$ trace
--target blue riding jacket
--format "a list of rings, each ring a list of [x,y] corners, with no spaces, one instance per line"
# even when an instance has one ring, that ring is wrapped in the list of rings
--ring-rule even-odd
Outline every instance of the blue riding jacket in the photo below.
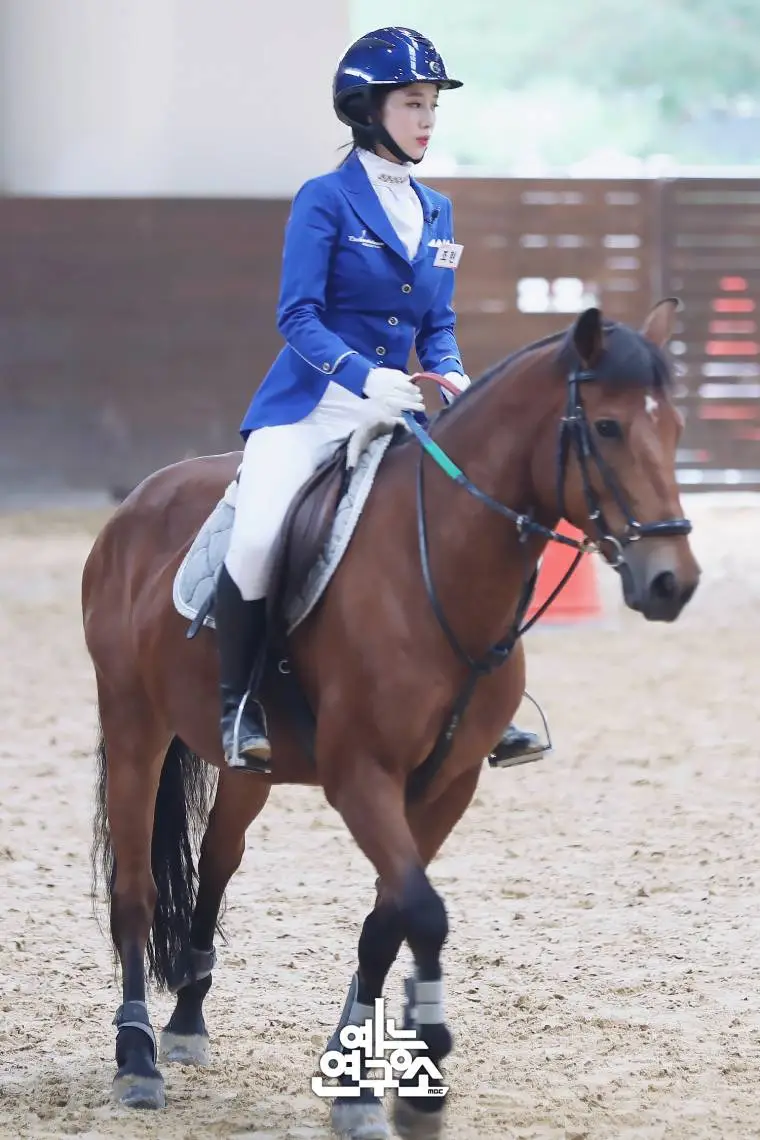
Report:
[[[353,153],[339,169],[307,181],[295,196],[286,230],[277,318],[278,328],[286,342],[252,399],[239,430],[245,439],[252,429],[299,422],[317,406],[331,380],[360,396],[369,370],[381,366],[406,370],[413,344],[424,371],[464,373],[455,333],[456,316],[452,308],[455,269],[433,265],[440,242],[454,240],[451,202],[445,196],[410,179],[421,201],[424,221],[421,241],[415,257],[411,260],[385,212],[358,157]]]

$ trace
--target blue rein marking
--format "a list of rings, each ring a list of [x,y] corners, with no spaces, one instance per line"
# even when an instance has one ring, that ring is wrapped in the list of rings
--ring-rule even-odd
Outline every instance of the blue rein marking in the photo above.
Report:
[[[597,552],[598,547],[587,539],[580,541],[543,526],[525,515],[512,510],[478,488],[431,437],[413,413],[406,411],[401,413],[407,426],[414,435],[421,446],[452,481],[464,489],[479,501],[515,524],[521,536],[538,535],[585,553]]]

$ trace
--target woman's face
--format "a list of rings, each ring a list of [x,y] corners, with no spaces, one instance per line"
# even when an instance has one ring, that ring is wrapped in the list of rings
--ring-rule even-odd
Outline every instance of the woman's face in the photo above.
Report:
[[[425,153],[435,126],[439,93],[436,84],[422,82],[393,90],[387,97],[382,108],[382,123],[397,145],[414,160],[420,160]],[[377,149],[384,157],[399,161],[391,154],[381,147]]]

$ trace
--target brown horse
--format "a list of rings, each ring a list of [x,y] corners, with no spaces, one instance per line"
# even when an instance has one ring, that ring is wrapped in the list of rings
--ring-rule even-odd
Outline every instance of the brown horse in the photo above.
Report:
[[[696,589],[699,574],[680,507],[674,460],[682,423],[670,397],[671,376],[663,347],[671,334],[678,302],[670,299],[653,307],[640,332],[603,319],[598,309],[588,309],[569,330],[522,349],[494,367],[416,437],[401,429],[385,455],[351,541],[320,602],[287,641],[288,676],[270,657],[263,692],[273,747],[273,776],[228,770],[221,752],[215,634],[205,625],[194,639],[172,601],[174,575],[201,526],[236,473],[240,453],[186,460],[149,476],[113,513],[92,548],[84,569],[82,599],[86,640],[96,673],[100,720],[100,784],[92,860],[110,879],[111,934],[122,967],[123,1001],[117,1014],[115,1096],[128,1106],[159,1107],[166,1101],[146,1002],[146,970],[178,998],[160,1047],[165,1059],[204,1062],[208,1041],[202,1010],[215,960],[213,945],[225,888],[243,858],[246,828],[264,808],[272,782],[319,785],[377,872],[377,899],[358,940],[358,965],[339,1026],[366,1018],[404,941],[415,959],[407,1017],[437,1065],[450,1051],[451,1039],[441,1011],[441,951],[448,932],[446,908],[425,870],[471,802],[484,761],[520,702],[524,687],[524,658],[519,634],[540,557],[561,516],[580,529],[619,573],[626,604],[649,620],[674,621]],[[336,1100],[332,1120],[343,1136],[390,1136],[381,1101],[365,1090],[359,1098]],[[398,1096],[396,1125],[405,1136],[435,1135],[443,1118],[444,1098]],[[305,507],[313,518],[319,495],[336,497],[335,485],[318,479]],[[208,813],[207,764],[219,769],[215,800]],[[193,840],[204,828],[196,887]]]

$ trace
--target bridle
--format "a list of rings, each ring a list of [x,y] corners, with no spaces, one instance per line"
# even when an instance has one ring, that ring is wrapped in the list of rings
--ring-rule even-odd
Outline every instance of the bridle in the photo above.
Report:
[[[557,474],[557,503],[560,515],[565,516],[564,484],[571,449],[579,463],[588,518],[596,532],[595,549],[604,555],[611,566],[619,570],[624,561],[625,548],[642,538],[685,536],[691,533],[693,524],[686,518],[676,518],[643,524],[634,518],[615,474],[603,457],[591,429],[581,397],[581,385],[595,381],[597,377],[592,369],[575,370],[568,378],[568,396],[565,414],[560,422],[558,441]],[[615,535],[606,518],[591,479],[591,464],[596,467],[626,522],[625,529],[621,535]]]

